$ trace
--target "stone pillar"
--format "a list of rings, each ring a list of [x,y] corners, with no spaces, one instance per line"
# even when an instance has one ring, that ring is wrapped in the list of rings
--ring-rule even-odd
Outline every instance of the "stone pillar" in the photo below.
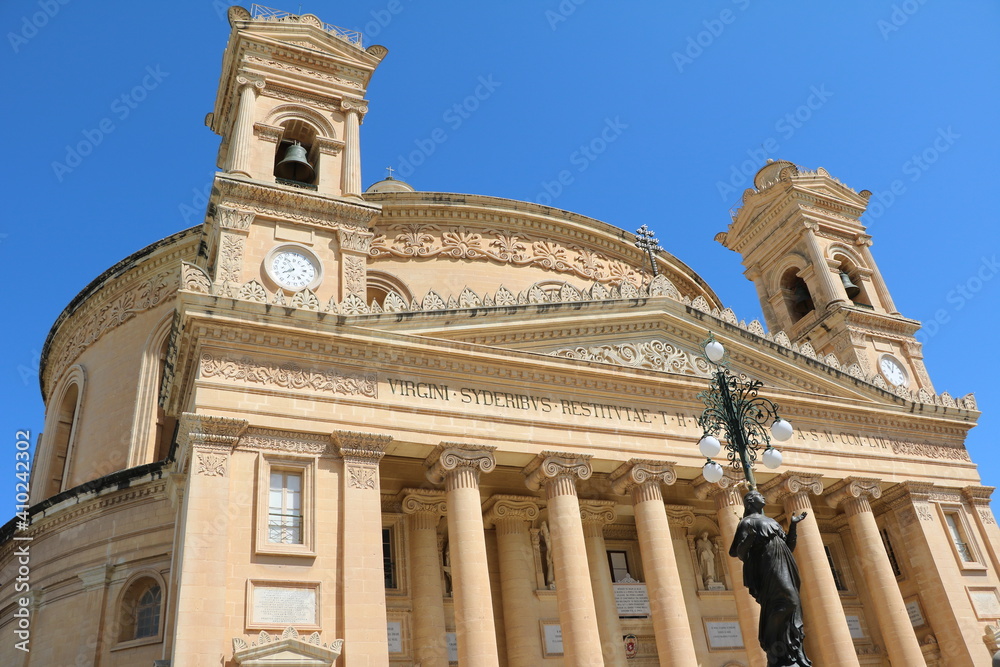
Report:
[[[315,141],[317,160],[316,170],[318,175],[317,190],[320,194],[326,194],[336,196],[341,194],[342,178],[342,164],[339,158],[344,148],[345,142],[327,137],[316,137]]]
[[[608,560],[603,531],[604,525],[613,523],[616,517],[613,501],[581,500],[580,505],[588,561],[605,667],[626,667],[626,659],[622,633]]]
[[[769,503],[782,502],[786,513],[789,517],[805,511],[810,515],[797,525],[797,545],[794,555],[801,576],[801,596],[806,637],[813,639],[808,646],[816,655],[809,656],[821,664],[841,667],[858,666],[859,662],[841,601],[826,553],[813,508],[808,493],[822,495],[823,487],[820,474],[799,472],[786,472],[759,487]]]
[[[343,460],[343,482],[342,534],[343,556],[340,581],[343,598],[351,602],[351,611],[343,619],[345,650],[343,656],[345,667],[389,667],[384,569],[382,546],[382,523],[379,470],[378,465],[392,436],[378,434],[338,431],[332,437]]]
[[[568,667],[592,666],[599,667],[603,665],[601,645],[579,505],[574,478],[589,479],[592,473],[589,455],[578,455],[547,451],[539,454],[523,471],[528,488],[536,491],[545,486],[548,508],[548,517],[553,546],[553,560],[559,615],[564,647],[564,664]]]
[[[926,664],[909,618],[878,529],[868,498],[877,498],[881,497],[880,480],[849,476],[828,490],[827,501],[831,507],[842,509],[847,517],[848,525],[852,533],[866,586],[869,592],[890,660],[894,665],[921,666]]]
[[[870,250],[872,242],[872,237],[865,234],[859,234],[855,240],[855,244],[858,248],[865,262],[866,266],[872,273],[872,281],[875,287],[876,293],[882,306],[887,313],[899,315],[892,300],[891,295],[877,267],[873,256]]]
[[[821,285],[822,292],[818,294],[812,294],[815,308],[818,312],[825,308],[828,304],[839,301],[847,301],[846,294],[842,297],[843,289],[839,282],[835,283],[828,263],[814,232],[818,229],[818,224],[814,222],[806,222],[805,238],[810,259],[814,267],[816,276]],[[819,296],[825,297],[822,306],[816,302]]]
[[[698,664],[683,594],[682,586],[668,520],[659,484],[673,484],[676,480],[673,463],[632,459],[611,473],[612,489],[619,495],[631,494],[644,571],[646,577],[658,656],[661,665],[681,667]]]
[[[175,655],[184,655],[194,664],[217,663],[220,649],[217,638],[229,636],[226,608],[229,548],[229,524],[233,511],[246,511],[246,505],[233,503],[230,474],[231,454],[248,424],[246,420],[232,418],[184,414],[179,432],[182,436],[178,465],[189,477],[182,510],[185,527],[182,550],[177,564],[182,576],[177,602],[174,648]],[[252,507],[252,497],[245,499]]]
[[[496,447],[455,443],[441,443],[424,462],[428,467],[427,477],[433,484],[445,483],[447,504],[448,537],[459,663],[465,667],[497,667],[499,661],[479,486],[479,473],[492,471],[496,465],[492,454]]]
[[[1000,529],[990,506],[990,498],[996,487],[976,486],[967,486],[962,489],[962,495],[973,510],[976,524],[984,538],[985,546],[995,571],[1000,571],[1000,559],[997,549],[1000,544]]]
[[[344,196],[352,195],[360,196],[362,192],[361,178],[360,136],[359,129],[363,116],[368,112],[367,101],[344,99],[341,103],[341,108],[345,114],[345,125],[344,152],[342,178],[342,191]]]
[[[341,260],[340,265],[340,280],[337,293],[339,301],[343,301],[353,294],[364,302],[367,295],[367,260],[374,234],[365,229],[341,227],[338,231],[338,237]]]
[[[743,582],[743,565],[739,558],[728,556],[729,546],[733,542],[739,522],[743,515],[743,496],[738,485],[742,479],[742,475],[728,468],[724,477],[717,484],[709,483],[699,476],[693,483],[696,496],[701,499],[714,498],[720,530],[723,538],[723,553],[726,561],[737,607],[738,618],[748,660],[750,667],[767,667],[767,656],[759,645],[759,621],[760,609]]]
[[[229,139],[228,160],[228,172],[252,177],[252,147],[254,124],[256,93],[264,88],[265,82],[244,74],[240,74],[235,78],[240,92],[237,114]]]
[[[446,505],[445,494],[439,491],[403,489],[401,506],[404,513],[409,514],[409,547],[412,600],[413,616],[413,647],[415,662],[423,667],[448,667],[445,615],[437,527]]]
[[[541,659],[542,653],[535,595],[535,564],[529,526],[539,515],[539,509],[535,498],[507,495],[494,495],[488,500],[484,514],[484,527],[496,529],[501,580],[501,593],[507,652],[507,663],[509,667],[535,667]]]

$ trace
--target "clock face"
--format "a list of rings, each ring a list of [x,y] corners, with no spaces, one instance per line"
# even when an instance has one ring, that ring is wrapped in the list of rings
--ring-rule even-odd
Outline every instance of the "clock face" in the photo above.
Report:
[[[312,284],[317,277],[318,271],[313,261],[303,253],[295,250],[283,250],[274,254],[270,261],[269,272],[272,278],[281,286],[290,289],[302,289]]]
[[[889,382],[896,386],[902,386],[908,383],[907,374],[900,364],[894,359],[888,356],[884,356],[879,363],[880,370]]]

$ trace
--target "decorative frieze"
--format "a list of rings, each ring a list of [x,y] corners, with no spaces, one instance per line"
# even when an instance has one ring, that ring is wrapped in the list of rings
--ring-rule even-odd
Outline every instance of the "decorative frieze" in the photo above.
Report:
[[[224,283],[239,284],[241,280],[241,271],[244,247],[246,238],[243,234],[222,233],[219,254],[219,266],[218,281]]]
[[[280,452],[313,456],[332,454],[329,436],[259,428],[249,428],[239,441],[238,449]]]
[[[200,374],[201,378],[218,378],[229,381],[234,381],[299,390],[303,389],[347,395],[359,395],[377,399],[378,382],[375,373],[344,374],[334,369],[319,369],[304,367],[291,363],[279,364],[267,362],[259,362],[247,357],[237,359],[219,356],[206,352],[201,355]]]
[[[653,340],[616,345],[612,344],[588,347],[562,348],[549,353],[552,356],[641,368],[706,377],[711,375],[709,364],[702,356],[690,353],[662,340]]]

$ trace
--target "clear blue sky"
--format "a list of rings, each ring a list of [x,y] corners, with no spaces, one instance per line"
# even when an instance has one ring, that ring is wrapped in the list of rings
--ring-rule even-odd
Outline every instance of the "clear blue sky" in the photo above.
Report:
[[[663,247],[697,270],[741,319],[761,316],[753,285],[743,277],[739,257],[713,241],[746,184],[740,181],[767,157],[786,159],[810,169],[821,166],[855,190],[870,189],[883,204],[867,218],[875,256],[901,313],[928,323],[924,357],[938,392],[976,393],[983,415],[967,443],[987,485],[1000,485],[997,364],[992,341],[998,330],[998,232],[990,192],[1000,141],[1000,6],[987,0],[948,3],[938,0],[793,3],[730,0],[690,3],[550,0],[493,3],[360,0],[349,3],[302,2],[301,11],[365,33],[365,44],[381,43],[391,51],[374,76],[361,138],[365,185],[381,178],[390,164],[419,190],[476,193],[547,203],[631,230],[645,223],[656,231]],[[9,149],[0,164],[4,206],[0,221],[0,270],[4,278],[0,378],[0,522],[11,513],[15,431],[41,431],[43,411],[36,375],[38,355],[52,322],[78,291],[110,265],[153,241],[201,222],[219,140],[202,123],[212,109],[228,27],[225,2],[90,3],[79,0],[7,1],[0,8],[0,72]],[[67,165],[67,146],[92,143],[89,154]],[[581,151],[603,134],[608,140],[600,153]],[[279,9],[299,11],[298,1]]]

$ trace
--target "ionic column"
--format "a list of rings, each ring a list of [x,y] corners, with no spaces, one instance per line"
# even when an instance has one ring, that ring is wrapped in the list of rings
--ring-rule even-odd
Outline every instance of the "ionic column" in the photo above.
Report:
[[[809,496],[809,492],[818,495],[823,493],[821,475],[812,473],[786,472],[759,487],[769,502],[782,502],[788,517],[805,511],[810,515],[797,525],[797,547],[795,551],[795,560],[799,568],[802,583],[801,590],[806,637],[811,638],[810,649],[816,651],[822,665],[858,666],[859,662],[843,608]]]
[[[184,585],[178,590],[174,648],[177,655],[190,656],[194,664],[215,662],[218,657],[218,643],[211,638],[227,635],[226,593],[228,572],[231,507],[251,505],[253,501],[252,494],[239,499],[237,490],[239,486],[230,478],[231,454],[248,424],[246,420],[184,413],[181,421],[178,469],[187,472],[188,481],[183,503],[178,518],[184,525],[184,541],[176,563],[183,576]]]
[[[252,148],[256,93],[265,87],[265,82],[240,73],[235,79],[240,92],[237,114],[231,133],[228,154],[228,172],[251,176],[252,166]]]
[[[621,626],[616,603],[603,532],[603,527],[607,524],[613,523],[616,517],[613,501],[583,500],[580,505],[588,561],[605,667],[625,667],[627,663],[622,638]]]
[[[342,523],[343,565],[340,582],[345,600],[351,600],[352,611],[344,617],[344,637],[346,649],[343,656],[346,667],[389,667],[384,569],[382,547],[382,524],[379,463],[392,436],[370,433],[336,431],[332,438],[343,461],[343,517],[347,518]]]
[[[442,491],[405,489],[401,505],[403,512],[409,515],[409,546],[412,595],[412,608],[418,612],[413,614],[413,642],[415,662],[423,667],[448,667],[445,615],[443,600],[444,595],[439,556],[437,527],[446,505],[445,495]]]
[[[733,542],[739,522],[743,514],[743,501],[738,484],[742,479],[741,475],[729,469],[724,477],[716,484],[707,482],[700,476],[695,480],[693,486],[697,497],[703,499],[711,497],[715,500],[719,525],[725,547],[722,551],[727,564],[736,603],[739,623],[748,660],[750,667],[767,667],[767,656],[759,645],[759,622],[760,610],[758,605],[743,582],[743,563],[737,558],[728,555],[728,546]]]
[[[362,192],[361,179],[360,136],[359,129],[363,116],[368,112],[367,101],[346,99],[341,101],[341,108],[345,114],[345,130],[343,158],[342,185],[343,196],[352,195],[360,196]]]
[[[539,632],[537,607],[535,596],[535,564],[529,526],[540,514],[535,498],[507,495],[495,495],[488,500],[484,512],[484,524],[487,529],[495,528],[497,537],[501,583],[501,593],[507,652],[507,664],[511,667],[535,667],[541,659],[542,651]]]
[[[641,555],[649,593],[654,632],[660,664],[679,667],[698,664],[683,595],[683,591],[667,515],[664,505],[660,484],[673,484],[677,478],[672,463],[632,459],[611,473],[612,489],[619,495],[631,494]]]
[[[826,298],[822,307],[825,308],[829,303],[846,300],[846,296],[839,297],[843,290],[834,280],[828,264],[815,234],[819,224],[807,222],[805,235],[808,251],[818,279],[822,284]],[[814,304],[818,312],[822,306],[815,302],[818,295],[813,294]]]
[[[877,267],[873,256],[870,250],[872,242],[872,237],[865,234],[859,234],[855,240],[855,245],[858,247],[868,269],[872,270],[872,281],[881,304],[885,311],[891,314],[899,314],[895,307],[888,289]]]
[[[452,578],[459,663],[465,667],[497,667],[499,661],[479,487],[479,471],[489,472],[495,468],[493,453],[495,447],[454,443],[441,443],[424,462],[428,466],[427,477],[432,483],[445,485],[446,492],[449,551]]]
[[[890,660],[895,665],[917,666],[926,664],[907,612],[880,535],[868,498],[877,498],[881,497],[880,480],[867,478],[849,477],[831,487],[827,496],[827,502],[832,507],[841,509],[845,513],[861,562],[861,570],[871,598]]]
[[[553,546],[553,560],[557,598],[564,650],[564,664],[568,667],[603,666],[601,644],[578,499],[575,486],[575,478],[589,479],[592,473],[589,455],[578,455],[555,452],[542,452],[523,470],[528,488],[535,490],[545,487],[547,500],[549,525]]]

